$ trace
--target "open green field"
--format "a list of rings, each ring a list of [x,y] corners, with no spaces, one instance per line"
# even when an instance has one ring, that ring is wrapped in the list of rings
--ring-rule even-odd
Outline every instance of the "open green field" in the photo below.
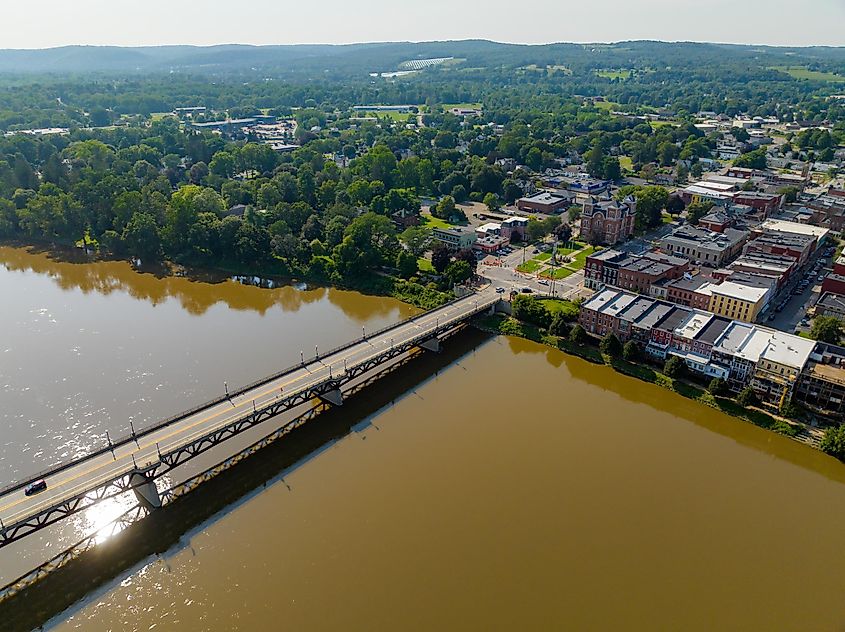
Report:
[[[796,79],[803,80],[808,80],[830,82],[845,82],[845,76],[827,72],[814,71],[802,66],[773,66],[768,69],[775,70],[788,74]]]
[[[433,273],[434,269],[430,260],[424,257],[420,257],[417,262],[419,270],[423,272]]]
[[[624,156],[619,156],[619,160],[622,170],[633,171],[633,162],[631,157],[623,155]]]
[[[482,109],[482,103],[449,103],[447,104],[443,104],[442,108],[447,111],[454,108],[467,109]]]
[[[649,121],[652,128],[656,130],[662,127],[667,126],[675,125],[676,123],[672,121]]]
[[[157,113],[152,113],[151,112],[150,117],[152,121],[158,121],[163,119],[167,117],[173,116],[171,112],[159,112]]]
[[[538,255],[533,258],[534,260],[542,262],[546,262],[551,259],[551,253],[545,252],[547,253],[542,253]]]
[[[621,108],[621,105],[617,103],[608,101],[600,101],[593,104],[597,109],[610,111],[613,110],[617,110]]]
[[[596,70],[595,72],[596,76],[603,78],[609,79],[626,80],[631,77],[631,70]]]
[[[396,111],[389,110],[387,111],[359,111],[357,115],[365,117],[388,118],[396,122],[407,122],[411,116],[412,123],[415,119],[415,115]]]

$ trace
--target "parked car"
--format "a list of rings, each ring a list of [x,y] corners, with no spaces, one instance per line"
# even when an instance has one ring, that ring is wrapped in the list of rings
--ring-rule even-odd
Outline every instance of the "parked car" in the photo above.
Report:
[[[541,280],[538,280],[538,284],[546,286],[550,285],[549,284],[549,282],[543,279],[539,279]]]
[[[521,289],[522,294],[523,293],[528,294],[534,293],[532,289],[528,287],[525,287]]]
[[[45,480],[40,480],[30,484],[25,488],[24,492],[26,496],[31,496],[41,492],[47,489],[47,484]]]
[[[505,288],[503,287],[497,287],[496,289],[496,293],[501,294],[505,292]]]

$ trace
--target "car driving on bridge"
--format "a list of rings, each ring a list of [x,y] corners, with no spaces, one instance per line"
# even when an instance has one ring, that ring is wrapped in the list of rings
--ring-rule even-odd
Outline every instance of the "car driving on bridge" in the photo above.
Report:
[[[47,484],[45,480],[40,480],[30,484],[25,488],[24,492],[26,496],[31,496],[41,492],[47,489]]]

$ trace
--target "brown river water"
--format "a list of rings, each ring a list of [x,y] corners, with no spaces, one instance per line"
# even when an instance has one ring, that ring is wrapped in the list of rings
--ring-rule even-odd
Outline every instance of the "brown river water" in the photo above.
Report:
[[[65,630],[845,630],[845,549],[840,545],[845,518],[845,466],[801,444],[738,421],[661,389],[526,341],[500,337],[486,341],[371,416],[349,433],[203,524],[193,527],[171,551],[134,567],[45,626]],[[118,428],[123,415],[167,414],[215,394],[209,383],[246,381],[290,363],[302,343],[336,345],[366,326],[377,326],[411,313],[393,301],[333,291],[268,290],[139,275],[123,264],[61,264],[17,250],[0,249],[2,294],[0,453],[3,476],[46,463],[57,450],[84,450],[103,428]]]

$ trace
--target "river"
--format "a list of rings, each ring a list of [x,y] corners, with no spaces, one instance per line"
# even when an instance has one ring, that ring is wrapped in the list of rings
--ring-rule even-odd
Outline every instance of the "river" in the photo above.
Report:
[[[845,551],[838,545],[845,520],[845,466],[821,453],[660,389],[527,341],[500,337],[485,341],[364,420],[353,431],[189,532],[166,555],[146,560],[47,625],[54,630],[461,630],[567,629],[586,630],[841,630],[845,624]],[[158,334],[149,320],[166,304],[170,323],[191,322],[157,349],[151,367],[170,366],[167,379],[136,380],[136,384],[168,383],[171,404],[181,402],[180,389],[202,399],[194,367],[191,354],[225,359],[227,371],[202,375],[219,380],[253,356],[234,344],[208,351],[220,328],[239,332],[240,343],[260,355],[265,340],[306,335],[321,309],[335,314],[336,326],[351,335],[362,323],[401,317],[396,303],[350,295],[358,311],[341,308],[345,295],[324,291],[316,301],[296,300],[298,311],[275,304],[263,310],[220,300],[199,313],[173,294],[157,307],[125,285],[109,294],[83,293],[77,284],[57,283],[55,274],[30,268],[20,301],[53,305],[68,294],[77,311],[74,327],[105,333],[101,310],[128,300],[125,317],[139,316],[121,330],[152,345]],[[73,389],[113,414],[127,404],[118,394],[99,404],[103,371],[88,369],[89,386]],[[52,326],[33,317],[12,333],[14,344]],[[55,382],[30,368],[23,384],[38,392]],[[58,447],[76,435],[55,418]],[[16,360],[24,367],[42,356],[23,354]],[[4,457],[23,465],[12,443]],[[20,432],[27,445],[39,443],[36,435]],[[62,309],[51,307],[53,319],[62,322]],[[14,274],[0,274],[3,291]],[[90,355],[67,365],[88,366]],[[237,292],[292,292],[232,288]],[[61,352],[78,346],[68,337]],[[129,385],[119,392],[135,401]]]

